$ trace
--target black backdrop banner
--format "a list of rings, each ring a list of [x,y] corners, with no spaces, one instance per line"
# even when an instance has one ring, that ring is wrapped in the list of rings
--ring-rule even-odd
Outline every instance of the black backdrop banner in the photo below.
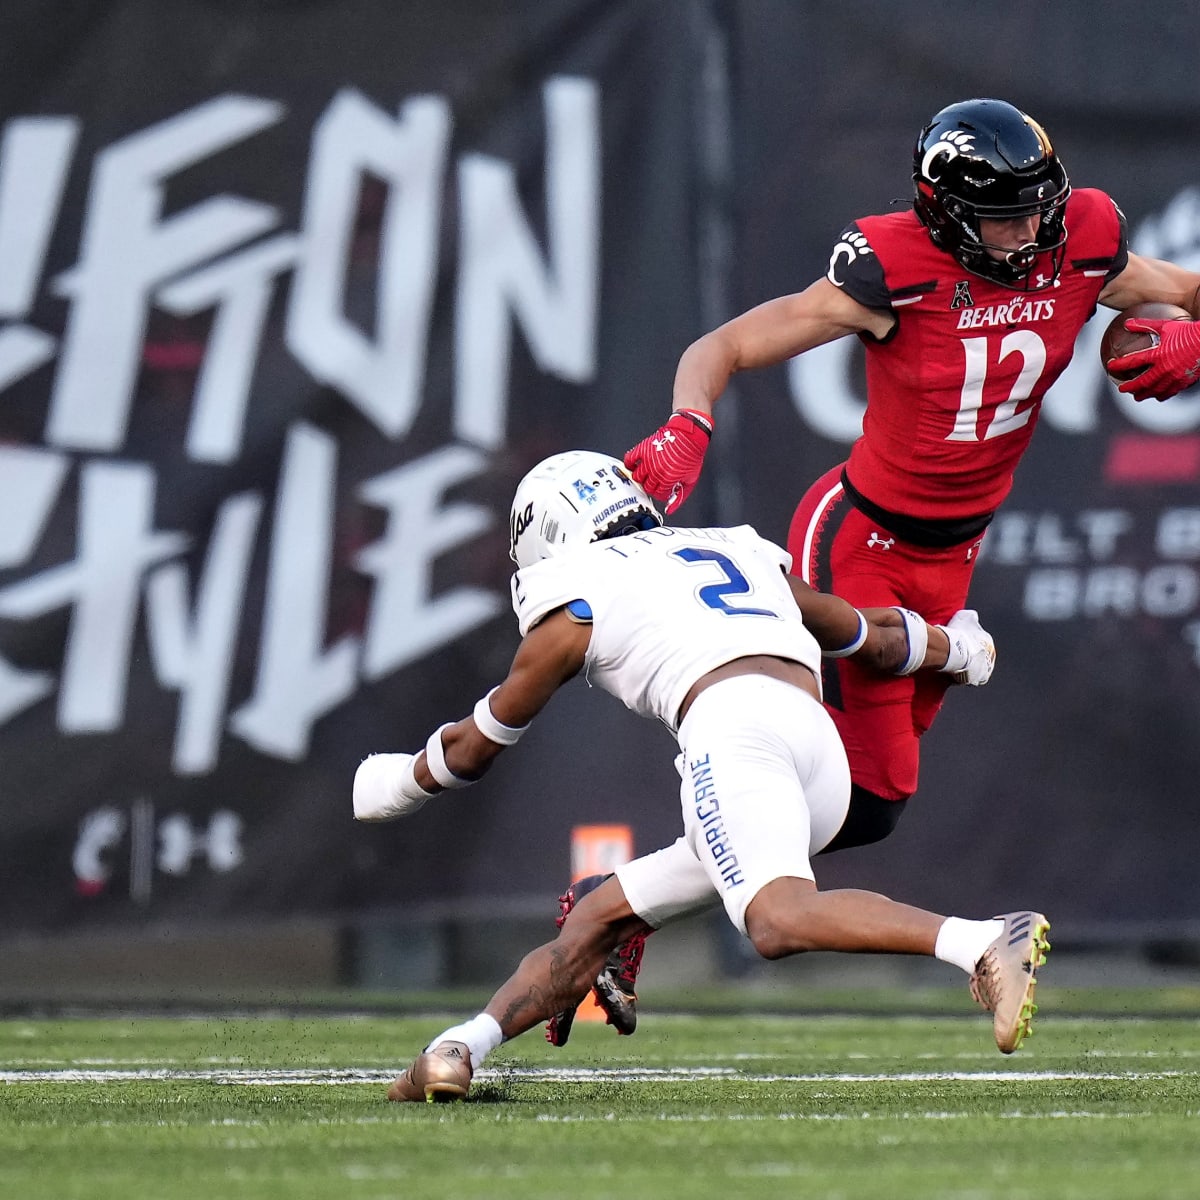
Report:
[[[507,502],[518,477],[544,454],[579,445],[621,452],[665,415],[678,353],[716,320],[816,279],[844,222],[906,196],[912,138],[933,110],[968,94],[1004,94],[1048,126],[1075,181],[1108,189],[1127,211],[1133,248],[1190,264],[1200,255],[1200,175],[1180,146],[1179,114],[1200,112],[1194,71],[1128,71],[1189,46],[1165,5],[1143,32],[1073,42],[1106,5],[1017,3],[974,21],[972,71],[962,71],[959,6],[929,4],[918,27],[891,5],[557,0],[486,6],[441,1],[243,4],[68,3],[50,30],[30,2],[6,6],[0,192],[0,916],[12,931],[331,912],[548,893],[562,883],[574,824],[628,822],[640,852],[672,839],[680,822],[670,736],[574,682],[481,787],[452,795],[397,826],[356,827],[349,782],[366,752],[419,747],[433,726],[462,715],[504,671],[518,640],[508,601]],[[926,742],[921,791],[887,843],[821,860],[822,883],[867,886],[965,915],[1035,903],[1077,923],[1167,923],[1200,918],[1189,785],[1200,769],[1200,398],[1137,407],[1117,396],[1097,367],[1098,317],[1051,397],[1011,499],[987,539],[972,598],[1002,648],[997,676],[984,692],[953,696]],[[691,522],[746,520],[779,541],[806,483],[843,457],[861,418],[861,362],[850,341],[738,381],[720,407],[712,466],[681,518]],[[1024,46],[1020,74],[1004,53]]]
[[[1164,404],[1134,404],[1102,376],[1097,345],[1111,312],[1102,308],[1080,338],[1072,364],[1051,391],[1012,493],[985,540],[970,599],[997,640],[999,665],[988,689],[952,694],[923,743],[921,785],[893,836],[874,846],[820,860],[822,886],[871,886],[938,911],[984,913],[1038,904],[1075,926],[1141,927],[1200,918],[1200,891],[1192,864],[1196,824],[1193,783],[1200,768],[1200,400],[1196,389]],[[735,310],[799,288],[823,274],[836,236],[850,219],[908,202],[914,136],[936,110],[971,95],[999,95],[1034,115],[1047,128],[1074,184],[1107,190],[1128,217],[1131,249],[1200,269],[1200,174],[1194,162],[1200,80],[1171,68],[1188,37],[1186,16],[1157,3],[1146,10],[1147,27],[1132,32],[1113,3],[960,7],[938,0],[919,9],[853,1],[844,5],[737,5],[734,10],[738,264],[731,287]],[[741,509],[768,536],[784,537],[795,500],[811,480],[843,459],[862,418],[862,356],[852,338],[778,368],[737,378],[741,441],[731,469],[742,484]]]

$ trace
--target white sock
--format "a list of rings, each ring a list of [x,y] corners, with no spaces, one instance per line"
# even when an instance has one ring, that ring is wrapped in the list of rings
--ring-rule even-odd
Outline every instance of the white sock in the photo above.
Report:
[[[454,1041],[466,1044],[470,1050],[472,1069],[478,1069],[487,1055],[505,1040],[500,1027],[493,1017],[485,1013],[481,1013],[469,1021],[452,1027],[432,1040],[426,1048],[428,1050],[445,1041]]]
[[[1004,924],[1002,919],[972,920],[950,917],[940,926],[935,945],[935,955],[938,959],[958,966],[969,974],[973,972],[978,961],[988,947],[1003,932]]]

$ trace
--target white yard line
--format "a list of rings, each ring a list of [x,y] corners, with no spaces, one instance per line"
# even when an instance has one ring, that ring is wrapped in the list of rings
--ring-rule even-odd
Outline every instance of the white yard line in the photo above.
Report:
[[[475,1076],[475,1082],[495,1081],[563,1083],[601,1081],[622,1082],[687,1082],[699,1079],[726,1079],[750,1083],[882,1083],[1003,1082],[1159,1080],[1193,1075],[1188,1071],[979,1071],[867,1073],[752,1074],[725,1067],[701,1068],[570,1068],[522,1066],[481,1069]],[[104,1068],[12,1069],[0,1070],[0,1083],[11,1084],[43,1082],[66,1083],[176,1082],[191,1081],[257,1086],[373,1084],[391,1082],[401,1067],[390,1068],[254,1069],[227,1067],[184,1069],[165,1067]]]

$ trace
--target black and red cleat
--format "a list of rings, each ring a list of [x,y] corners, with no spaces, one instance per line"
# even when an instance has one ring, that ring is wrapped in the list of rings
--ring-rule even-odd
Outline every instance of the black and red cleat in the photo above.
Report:
[[[611,1025],[622,1035],[633,1034],[637,1025],[636,996],[636,980],[643,956],[646,934],[638,934],[612,951],[591,988],[597,1004],[605,1014],[607,1023]],[[559,899],[560,912],[555,925],[560,929],[577,902],[603,883],[610,876],[600,874],[585,877],[573,883]],[[562,1047],[568,1040],[578,1006],[577,1004],[553,1016],[546,1026],[546,1039],[553,1045]]]
[[[636,980],[641,964],[647,934],[637,934],[611,952],[593,986],[593,992],[599,1005],[606,1015],[607,1023],[613,1025],[620,1035],[630,1035],[635,1031],[637,1022]]]

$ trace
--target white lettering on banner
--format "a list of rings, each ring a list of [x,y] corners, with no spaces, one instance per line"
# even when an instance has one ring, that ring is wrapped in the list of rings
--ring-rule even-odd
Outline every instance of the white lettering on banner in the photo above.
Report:
[[[69,466],[66,455],[35,448],[7,445],[0,445],[0,529],[0,569],[18,566],[29,558],[41,538],[59,494]]]
[[[0,146],[0,260],[6,267],[0,275],[0,316],[11,317],[27,313],[33,301],[45,252],[57,218],[67,174],[79,130],[79,122],[73,118],[34,117],[13,120],[7,124]]]
[[[188,874],[199,857],[213,873],[224,874],[237,868],[244,860],[242,837],[244,823],[240,815],[228,809],[215,810],[204,825],[195,825],[190,817],[176,813],[156,821],[154,803],[142,797],[130,803],[128,813],[121,807],[107,806],[88,812],[82,819],[72,855],[72,867],[76,880],[76,890],[86,898],[103,894],[116,868],[119,853],[128,852],[128,886],[130,897],[141,904],[150,901],[154,868],[166,875],[179,876]]]
[[[276,226],[280,218],[275,208],[236,197],[216,197],[163,220],[164,183],[171,175],[283,119],[282,105],[246,97],[229,96],[216,99],[125,139],[98,154],[82,233],[80,263],[56,281],[56,292],[72,300],[47,427],[47,440],[62,447],[109,451],[119,449],[126,437],[133,391],[152,293],[166,280],[226,252]]]
[[[143,573],[149,566],[179,554],[188,547],[188,537],[177,533],[154,533],[152,527],[156,475],[147,465],[92,462],[82,468],[80,485],[77,559],[0,590],[0,616],[27,620],[69,606],[71,615],[59,694],[59,727],[66,732],[102,732],[117,729],[123,720],[132,641],[138,612]]]
[[[16,118],[4,126],[0,152],[0,387],[2,391],[58,356],[46,404],[45,447],[0,447],[0,568],[10,573],[0,591],[0,619],[30,622],[67,608],[68,635],[59,677],[0,659],[0,726],[58,689],[58,728],[65,733],[113,732],[125,719],[134,635],[143,618],[156,681],[180,694],[171,765],[179,775],[213,771],[227,730],[269,756],[303,758],[316,720],[352,696],[362,678],[377,680],[490,620],[505,607],[506,597],[481,585],[434,593],[433,562],[494,525],[490,509],[441,499],[447,490],[485,473],[507,434],[512,326],[519,326],[541,370],[581,384],[595,375],[601,184],[598,93],[589,80],[561,77],[545,83],[545,220],[532,223],[521,207],[513,165],[477,154],[463,155],[457,173],[460,210],[452,394],[439,398],[450,412],[449,433],[475,447],[444,445],[407,459],[402,444],[426,402],[425,373],[447,184],[452,115],[442,96],[411,97],[390,114],[349,88],[338,93],[315,123],[298,231],[282,230],[280,208],[221,189],[219,155],[279,126],[288,113],[276,100],[221,95],[103,147],[94,157],[75,265],[46,285],[45,264],[81,127],[79,118]],[[335,436],[288,416],[272,520],[263,522],[266,489],[217,497],[201,565],[190,566],[190,532],[155,530],[156,464],[80,459],[76,497],[67,451],[117,454],[143,419],[134,402],[150,314],[157,309],[185,319],[210,314],[182,449],[189,462],[222,468],[241,459],[273,302],[288,275],[290,286],[280,339],[294,361],[397,443],[397,467],[355,485],[357,502],[385,510],[386,532],[359,552],[356,565],[373,583],[364,630],[324,644],[332,574],[339,446]],[[230,716],[233,669],[245,625],[251,568],[265,532],[270,541],[253,691]],[[36,572],[30,567],[57,510],[76,505],[75,558]],[[385,196],[376,261],[363,260],[355,236],[365,181],[382,184]],[[40,284],[68,301],[62,341],[28,323]],[[215,177],[211,195],[172,209],[166,201],[176,175]],[[374,321],[355,322],[350,311],[364,294],[375,298]],[[143,846],[137,871],[139,894],[148,886],[151,851]],[[147,800],[132,825],[154,820]],[[544,249],[532,231],[546,229]]]
[[[1163,558],[1193,560],[1200,559],[1200,508],[1167,509],[1162,513],[1156,532],[1156,549]]]
[[[1195,613],[1200,595],[1200,574],[1194,568],[1175,565],[1156,567],[1144,572],[1131,567],[1112,566],[1081,571],[1048,569],[1031,572],[1026,582],[1025,605],[1027,615],[1038,621],[1068,620],[1079,617],[1097,618],[1109,615],[1132,617],[1141,613],[1151,617],[1172,618]]]
[[[376,680],[420,658],[423,654],[498,614],[503,604],[496,593],[477,587],[461,587],[434,598],[431,592],[434,559],[494,525],[492,510],[461,503],[439,508],[438,498],[451,487],[482,473],[487,463],[483,455],[466,447],[447,446],[431,455],[373,479],[358,490],[365,502],[388,510],[387,532],[376,542],[360,551],[355,562],[359,569],[375,578],[363,659],[363,674],[367,679]]]
[[[176,814],[163,818],[158,827],[159,846],[155,864],[165,873],[175,875],[188,874],[195,856],[203,854],[210,868],[219,874],[231,871],[241,864],[243,855],[240,839],[243,823],[238,814],[225,810],[219,810],[212,815],[206,829],[197,830],[186,816]]]
[[[511,336],[510,311],[518,318],[538,365],[570,381],[584,383],[594,375],[599,242],[599,125],[597,89],[585,80],[565,79],[551,82],[546,89],[547,123],[546,188],[549,265],[543,270],[531,230],[518,202],[515,173],[510,165],[480,156],[466,156],[458,169],[463,243],[460,260],[456,318],[455,434],[491,450],[503,444]]]
[[[24,446],[0,446],[0,510],[5,518],[0,523],[0,571],[23,563],[32,555],[53,510],[67,472],[67,457],[48,450],[29,449]],[[0,724],[54,691],[54,677],[39,671],[21,671],[0,657]]]
[[[195,610],[188,614],[188,572],[182,564],[162,565],[151,574],[147,590],[147,623],[151,650],[159,681],[182,692],[172,765],[179,774],[207,773],[216,765],[223,726],[240,620],[246,596],[250,565],[262,508],[262,497],[247,494],[227,499],[221,506],[195,595]]]
[[[982,548],[981,559],[1006,565],[1021,565],[1031,562],[1073,562],[1084,556],[1097,561],[1112,559],[1122,536],[1133,527],[1133,517],[1123,510],[1084,510],[1074,515],[1077,528],[1065,532],[1063,519],[1053,513],[1029,514],[1018,511],[1002,512],[990,527]]]
[[[35,704],[53,692],[55,685],[55,678],[51,673],[20,670],[0,657],[0,724]]]
[[[437,97],[408,100],[396,121],[354,92],[342,91],[317,123],[306,193],[303,249],[291,296],[286,332],[287,347],[315,378],[335,386],[389,437],[406,435],[420,406],[426,344],[435,290],[441,195],[451,121],[446,103]],[[343,303],[362,176],[368,171],[389,184],[378,267],[376,337],[370,340],[345,316]]]
[[[329,650],[322,650],[332,556],[337,445],[332,437],[301,423],[288,433],[275,513],[257,683],[251,701],[232,715],[231,729],[256,748],[282,758],[299,759],[306,753],[312,723],[353,693],[358,646],[356,637],[345,637]]]
[[[1084,510],[1068,517],[1055,513],[1000,512],[984,539],[984,569],[1024,568],[1022,612],[1032,622],[1056,622],[1077,620],[1150,618],[1171,622],[1200,615],[1200,507],[1162,509],[1157,515],[1117,509]],[[1188,620],[1180,630],[1193,652],[1196,664],[1200,667],[1199,621]],[[1138,529],[1138,520],[1154,519],[1154,530]],[[1143,562],[1150,545],[1160,561]]]
[[[218,306],[197,382],[186,446],[187,456],[194,461],[225,463],[235,460],[241,448],[253,374],[276,275],[288,268],[296,258],[297,238],[281,234],[242,253],[195,272],[161,289],[157,298],[162,308],[180,315],[189,315]]]
[[[46,250],[58,213],[71,157],[78,136],[79,122],[72,118],[35,117],[9,121],[0,144],[0,263],[5,264],[0,276],[0,318],[26,315],[32,306]],[[26,325],[16,325],[0,330],[0,389],[53,358],[57,339]]]
[[[1194,621],[1184,626],[1183,633],[1184,638],[1190,645],[1192,649],[1194,662],[1200,667],[1200,621]]]
[[[88,813],[82,821],[72,856],[72,867],[77,880],[89,892],[99,891],[111,876],[112,868],[106,857],[106,852],[119,843],[125,832],[128,822],[124,812],[114,807],[107,806]]]

